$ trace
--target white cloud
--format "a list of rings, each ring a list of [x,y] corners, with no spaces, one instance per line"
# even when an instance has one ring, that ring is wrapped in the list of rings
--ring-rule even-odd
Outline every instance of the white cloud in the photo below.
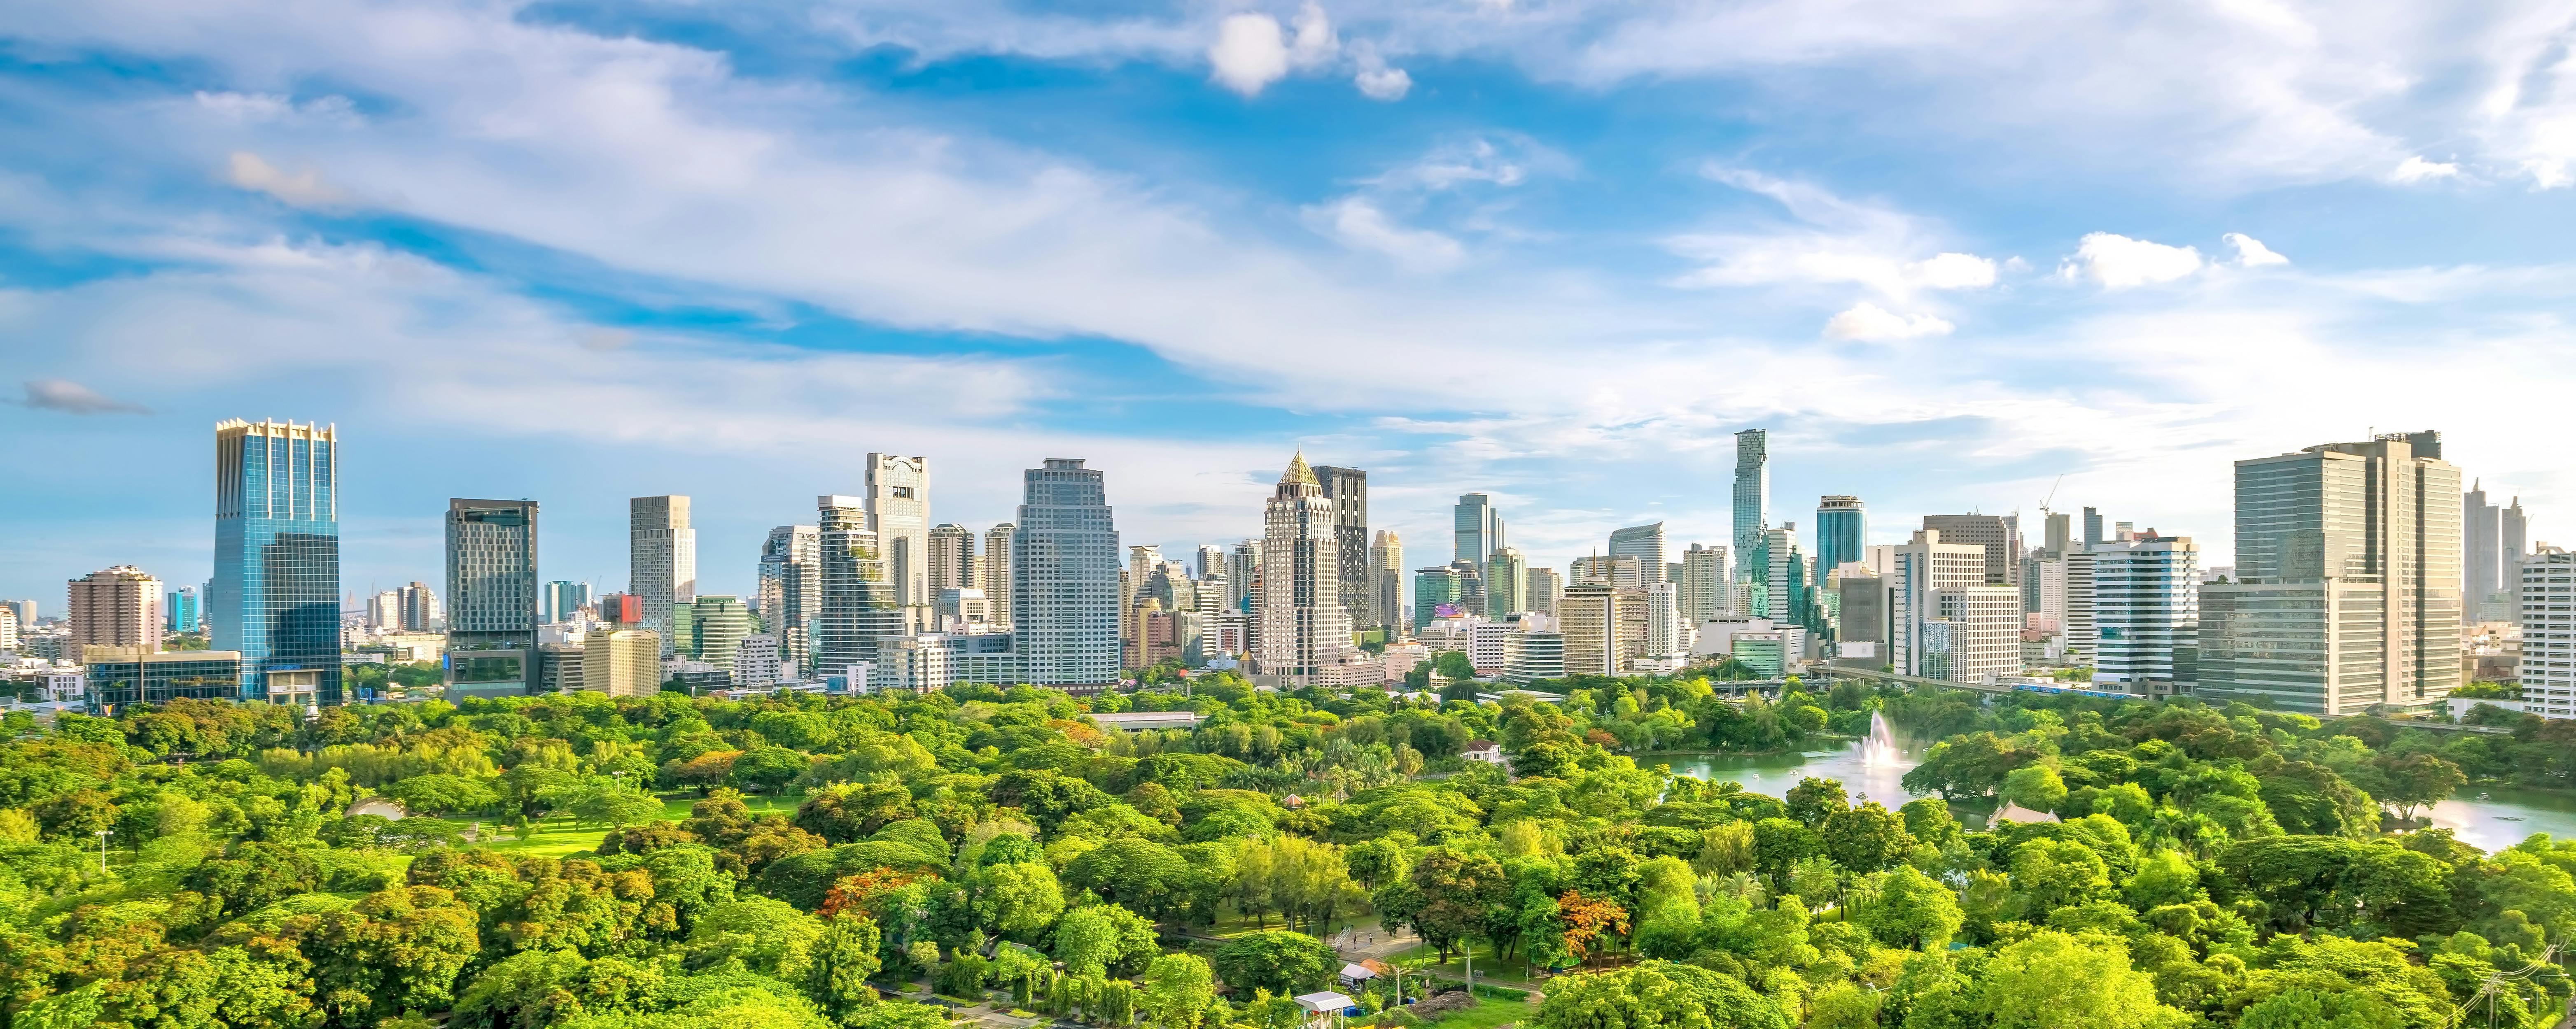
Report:
[[[2289,264],[2288,258],[2271,250],[2258,240],[2241,233],[2227,233],[2221,238],[2237,251],[2237,265],[2244,267],[2256,267]]]
[[[1991,259],[1963,253],[1945,252],[1923,261],[1910,263],[1906,268],[1909,278],[1927,288],[1945,290],[1982,288],[1993,285],[1998,277],[1996,263]]]
[[[1455,266],[1464,258],[1464,249],[1456,239],[1434,231],[1405,228],[1394,223],[1374,202],[1358,196],[1349,196],[1325,205],[1309,208],[1305,211],[1310,225],[1347,246],[1387,255],[1404,267],[1418,271],[1441,271]]]
[[[1703,169],[1704,176],[1775,201],[1802,225],[1776,227],[1764,232],[1732,231],[1685,234],[1666,240],[1671,250],[1706,264],[1675,281],[1685,287],[1860,284],[1899,301],[1925,290],[1978,289],[1995,284],[1998,266],[1992,259],[1955,251],[1940,251],[1919,260],[1909,256],[1935,248],[1939,233],[1923,220],[1890,208],[1848,200],[1812,183],[1785,180],[1743,169],[1713,164]]]
[[[2202,267],[2203,257],[2194,247],[2176,247],[2105,232],[2094,232],[2082,237],[2076,254],[2062,270],[2069,277],[2085,277],[2107,289],[2121,289],[2176,280],[2193,274]]]
[[[1257,96],[1268,85],[1285,77],[1289,71],[1290,57],[1287,41],[1277,20],[1267,14],[1245,13],[1229,16],[1219,23],[1217,40],[1207,52],[1215,81],[1247,97]]]
[[[1293,22],[1296,31],[1289,55],[1292,64],[1300,68],[1316,67],[1331,59],[1340,50],[1340,43],[1329,19],[1320,5],[1311,1],[1304,4]]]
[[[1946,320],[1926,314],[1901,315],[1884,309],[1873,303],[1864,301],[1831,317],[1823,331],[1828,338],[1863,341],[1891,341],[1930,336],[1947,335],[1954,331],[1954,325]]]
[[[2410,155],[2390,174],[2393,181],[2403,184],[2414,184],[2433,180],[2457,178],[2462,170],[2455,162],[2432,162],[2418,155]]]
[[[1357,67],[1353,83],[1364,95],[1372,99],[1389,102],[1400,100],[1406,96],[1412,85],[1411,77],[1402,69],[1389,67],[1375,47],[1363,45],[1357,48],[1354,60]]]
[[[227,166],[226,180],[237,187],[267,194],[292,206],[309,208],[341,206],[350,199],[345,191],[323,179],[317,171],[309,168],[290,174],[272,165],[256,154],[237,151],[231,154]]]

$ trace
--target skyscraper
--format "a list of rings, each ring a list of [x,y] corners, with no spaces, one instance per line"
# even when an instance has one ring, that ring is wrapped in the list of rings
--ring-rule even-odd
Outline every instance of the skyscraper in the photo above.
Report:
[[[1816,515],[1816,540],[1815,563],[1819,576],[1827,575],[1842,563],[1866,561],[1866,508],[1858,497],[1847,495],[1824,495],[1820,500]]]
[[[1026,682],[1048,686],[1109,685],[1120,680],[1119,541],[1101,472],[1085,468],[1083,459],[1051,458],[1024,473],[1024,496],[1013,541],[1011,601],[1016,642]]]
[[[1369,603],[1365,618],[1368,626],[1388,629],[1390,638],[1400,634],[1396,632],[1406,621],[1403,617],[1403,548],[1399,535],[1392,530],[1376,530],[1369,554]]]
[[[336,496],[336,432],[335,427],[233,419],[217,424],[216,534],[212,649],[241,652],[243,697],[298,705],[339,704],[342,698],[339,613],[340,567]]]
[[[592,603],[592,589],[590,583],[558,580],[546,583],[541,594],[541,620],[548,623],[565,622],[571,620],[576,610]]]
[[[1695,543],[1683,555],[1683,567],[1681,604],[1685,624],[1694,627],[1731,609],[1734,577],[1727,546],[1706,547]]]
[[[1639,559],[1641,584],[1651,584],[1664,581],[1666,544],[1664,522],[1658,522],[1615,530],[1610,534],[1608,553],[1612,558],[1633,557]]]
[[[751,613],[737,597],[729,595],[701,595],[694,600],[687,612],[686,652],[690,656],[730,675],[734,669],[742,641],[753,633],[754,625]]]
[[[1526,558],[1517,548],[1505,547],[1492,552],[1486,564],[1487,583],[1484,614],[1489,618],[1500,619],[1511,614],[1530,611],[1526,577],[1528,569]]]
[[[415,581],[396,591],[399,616],[395,626],[406,632],[425,633],[439,630],[443,620],[437,593],[421,581]]]
[[[1959,515],[1925,515],[1922,528],[1937,531],[1944,543],[1974,544],[1984,548],[1984,585],[2019,585],[2023,544],[2016,515],[1963,514]]]
[[[2509,509],[2492,504],[2480,482],[2463,495],[2463,528],[2464,600],[2471,622],[2514,621],[2519,610],[2519,566],[2525,541],[2523,519],[2517,497]]]
[[[1263,541],[1255,539],[1247,539],[1238,542],[1229,554],[1227,582],[1228,586],[1227,606],[1238,612],[1248,614],[1257,606],[1253,592],[1261,573]]]
[[[930,479],[926,457],[871,453],[867,455],[866,494],[869,527],[875,532],[895,589],[896,602],[906,610],[907,626],[923,626],[936,595],[929,583]]]
[[[1588,583],[1568,586],[1559,599],[1558,627],[1563,638],[1564,673],[1569,676],[1614,676],[1622,674],[1631,655],[1622,631],[1629,594],[1636,592],[1604,584]]]
[[[1748,429],[1737,432],[1737,460],[1733,485],[1732,508],[1736,569],[1739,579],[1758,579],[1765,574],[1769,561],[1761,552],[1763,530],[1769,528],[1769,480],[1767,464],[1767,430]]]
[[[1524,577],[1527,611],[1554,616],[1558,611],[1558,606],[1564,587],[1562,576],[1552,568],[1542,567],[1530,567]]]
[[[165,630],[161,581],[131,564],[100,570],[67,583],[67,612],[71,636],[67,643],[66,658],[79,662],[82,648],[92,646],[140,649],[144,654],[161,652]]]
[[[1329,667],[1344,663],[1352,642],[1349,624],[1341,602],[1336,507],[1300,454],[1287,466],[1265,506],[1265,563],[1257,654],[1260,673],[1301,683],[1310,682]]]
[[[1474,565],[1481,579],[1485,560],[1492,552],[1507,545],[1505,524],[1488,494],[1478,492],[1461,494],[1453,509],[1453,560],[1462,560]]]
[[[2083,544],[2087,547],[2103,542],[2107,539],[2104,519],[2096,507],[2086,506],[2082,509],[2083,517]]]
[[[974,532],[954,523],[942,523],[929,531],[928,546],[929,586],[933,598],[948,590],[979,587],[978,566]]]
[[[181,587],[167,593],[165,599],[165,628],[172,634],[193,634],[199,631],[202,624],[202,615],[199,595],[195,587]]]
[[[1413,630],[1417,636],[1436,618],[1453,616],[1463,613],[1470,587],[1475,577],[1475,566],[1462,560],[1447,565],[1422,568],[1415,572]]]
[[[2202,585],[2200,691],[2217,700],[2262,697],[2285,709],[2332,716],[2359,713],[2377,706],[2411,710],[2440,704],[2461,681],[2462,580],[2459,469],[2441,460],[2438,433],[2423,432],[2309,447],[2297,453],[2236,461],[2236,583]]]
[[[696,595],[695,535],[689,519],[690,497],[677,495],[632,498],[630,502],[630,594],[636,596],[642,608],[640,628],[657,634],[664,658],[673,655],[676,608],[693,603]]]
[[[2017,590],[1984,584],[1985,564],[1981,546],[1946,542],[1937,530],[1918,530],[1910,543],[1894,548],[1891,663],[1899,673],[1964,682],[1977,682],[2018,669],[2019,598]]]
[[[1312,468],[1325,498],[1333,503],[1337,561],[1339,603],[1351,628],[1369,627],[1363,620],[1369,607],[1369,548],[1371,543],[1367,505],[1368,479],[1365,470],[1333,466],[1316,466]]]
[[[2576,590],[2576,556],[2559,547],[2540,545],[2517,568],[2522,648],[2519,676],[2525,711],[2549,718],[2576,718],[2576,611],[2568,600]]]
[[[539,620],[538,533],[538,503],[525,500],[484,500],[453,498],[445,518],[447,618],[450,649],[465,650],[535,646]]]
[[[882,641],[904,634],[903,616],[876,533],[868,527],[864,498],[841,495],[818,496],[818,565],[821,573],[820,606],[813,630],[814,671],[819,675],[842,675],[855,663],[879,660]]]
[[[1004,521],[988,529],[984,536],[984,554],[980,572],[988,609],[988,619],[996,629],[1008,632],[1012,627],[1013,554],[1017,525]]]
[[[820,617],[822,597],[821,532],[818,526],[788,525],[773,527],[764,543],[758,571],[758,603],[769,634],[778,642],[780,660],[802,670],[813,670],[813,636],[815,621]]]
[[[1195,577],[1204,580],[1213,575],[1222,577],[1226,562],[1226,548],[1210,544],[1202,544],[1196,548],[1196,566],[1193,572]]]
[[[2098,649],[2094,681],[2138,694],[2160,696],[2189,691],[2197,675],[2200,575],[2198,546],[2188,537],[2168,537],[2150,533],[2130,540],[2107,542],[2092,548]]]

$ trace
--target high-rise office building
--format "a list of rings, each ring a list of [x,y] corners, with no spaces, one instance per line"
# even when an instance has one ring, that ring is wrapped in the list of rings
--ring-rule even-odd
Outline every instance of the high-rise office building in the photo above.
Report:
[[[989,622],[998,630],[1009,631],[1012,627],[1013,552],[1017,527],[1014,523],[1004,522],[987,529],[984,535],[984,552],[980,572],[987,602]]]
[[[1633,557],[1639,561],[1641,583],[1650,584],[1664,581],[1666,544],[1664,522],[1658,522],[1613,530],[1609,538],[1608,555],[1614,558]]]
[[[787,525],[773,527],[764,543],[758,571],[757,598],[768,635],[778,641],[780,662],[802,669],[813,669],[813,630],[821,609],[821,532],[818,526]]]
[[[1761,552],[1763,530],[1770,528],[1769,481],[1767,462],[1767,430],[1748,429],[1736,432],[1737,454],[1732,497],[1732,513],[1737,575],[1739,579],[1758,579],[1765,574],[1769,561]]]
[[[1733,568],[1729,561],[1729,548],[1723,545],[1707,548],[1695,542],[1683,555],[1681,585],[1683,612],[1686,623],[1694,626],[1732,610]]]
[[[1634,557],[1624,556],[1614,557],[1595,554],[1577,558],[1569,566],[1569,580],[1576,584],[1607,584],[1625,588],[1638,588],[1646,583],[1643,563]]]
[[[169,633],[182,635],[198,633],[202,627],[202,610],[200,606],[200,597],[195,587],[181,587],[167,593],[165,597],[165,627]]]
[[[1119,540],[1101,471],[1086,468],[1082,459],[1051,458],[1024,473],[1024,496],[1013,541],[1011,605],[1020,666],[1027,683],[1049,686],[1106,685],[1120,681]]]
[[[339,544],[336,497],[336,429],[328,426],[233,419],[216,426],[217,457],[215,574],[212,597],[213,649],[241,653],[241,696],[296,705],[336,705],[342,701]]]
[[[1848,495],[1826,495],[1820,498],[1816,514],[1816,536],[1815,565],[1821,574],[1828,574],[1844,562],[1864,562],[1866,558],[1866,508],[1859,498]]]
[[[1922,528],[1937,531],[1945,543],[1978,545],[1984,549],[1984,585],[2018,585],[2023,547],[2017,515],[1964,514],[1960,515],[1925,515]]]
[[[1628,590],[1599,583],[1579,583],[1567,587],[1559,599],[1558,627],[1563,639],[1564,671],[1567,676],[1616,676],[1623,673],[1631,653],[1623,633]]]
[[[2508,508],[2493,505],[2480,482],[2463,496],[2463,530],[2464,598],[2472,622],[2511,622],[2519,615],[2519,565],[2525,549],[2525,520],[2517,497]]]
[[[2236,461],[2236,582],[2201,586],[2199,691],[2215,700],[2264,698],[2283,709],[2332,716],[2439,705],[2461,681],[2462,580],[2459,470],[2441,459],[2438,433],[2424,432],[2309,447],[2297,453]]]
[[[1226,550],[1221,545],[1203,544],[1196,548],[1196,566],[1193,571],[1194,577],[1205,580],[1213,576],[1222,577],[1225,571],[1226,559]]]
[[[1255,592],[1262,566],[1262,540],[1247,539],[1238,542],[1228,554],[1226,607],[1239,613],[1249,614],[1257,604]]]
[[[1469,613],[1467,607],[1476,575],[1475,566],[1462,560],[1447,565],[1422,568],[1415,572],[1413,630],[1416,635],[1422,633],[1434,619]],[[1473,589],[1473,595],[1481,599],[1482,589]]]
[[[1911,542],[1893,548],[1891,663],[1899,673],[1964,682],[1977,682],[2019,670],[2019,591],[1985,584],[1984,547],[1945,542],[1937,530],[1917,530]]]
[[[2547,718],[2576,718],[2576,556],[2561,548],[2541,545],[2523,559],[2517,569],[2522,650],[2519,668],[2519,682],[2525,711]]]
[[[2532,552],[2528,534],[2527,515],[2521,507],[2518,496],[2511,499],[2500,515],[2500,542],[2508,571],[2504,588],[2519,595],[2514,583],[2514,570],[2519,568],[2520,562]]]
[[[1688,629],[1682,619],[1679,584],[1658,582],[1645,587],[1645,631],[1644,654],[1659,657],[1681,655],[1687,652]]]
[[[655,634],[666,658],[673,654],[674,628],[677,609],[693,602],[696,595],[695,534],[690,522],[690,497],[677,495],[632,498],[630,502],[630,595],[636,596],[643,610],[640,627]]]
[[[905,609],[908,628],[923,625],[935,596],[930,583],[929,535],[931,530],[930,479],[926,457],[869,453],[866,466],[866,501],[870,528],[875,532],[895,590],[896,602]]]
[[[555,580],[545,584],[541,597],[541,620],[548,623],[570,622],[577,610],[592,604],[592,588],[590,583]]]
[[[144,653],[159,653],[162,648],[165,630],[162,581],[134,566],[120,564],[67,582],[67,612],[70,631],[66,653],[78,661],[84,647],[118,647]]]
[[[2197,677],[2200,571],[2198,546],[2188,537],[2166,537],[2150,532],[2130,540],[2108,542],[2092,548],[2098,647],[2093,681],[2143,695],[2160,696],[2189,691]]]
[[[448,644],[453,651],[535,646],[539,620],[538,503],[526,500],[486,500],[453,498],[445,516],[447,618]]]
[[[1453,509],[1453,560],[1463,560],[1474,566],[1481,581],[1484,562],[1490,554],[1508,544],[1505,522],[1487,493],[1473,492],[1460,495]]]
[[[844,674],[854,663],[877,661],[884,641],[904,634],[903,616],[877,535],[869,528],[864,498],[844,495],[818,496],[818,565],[821,575],[819,606],[812,631],[813,671],[823,676]]]
[[[928,541],[929,584],[933,598],[948,590],[979,587],[978,562],[975,550],[975,533],[956,523],[942,523],[931,530]]]
[[[1499,619],[1511,614],[1530,611],[1527,589],[1527,560],[1517,548],[1503,547],[1489,555],[1486,565],[1488,583],[1485,592],[1485,615],[1490,618]]]
[[[659,692],[661,643],[652,632],[627,625],[588,633],[584,640],[580,681],[582,689],[612,696],[650,696]]]
[[[743,640],[753,634],[756,627],[751,613],[738,597],[728,595],[702,595],[694,599],[687,613],[685,644],[680,650],[693,659],[711,665],[717,670],[731,674]]]
[[[1526,609],[1534,613],[1556,615],[1564,587],[1563,577],[1554,569],[1541,566],[1528,568],[1524,576]]]
[[[2106,541],[2107,538],[2104,519],[2096,507],[2086,506],[2082,509],[2083,523],[2083,544],[2087,547]]]
[[[1351,628],[1368,628],[1370,566],[1368,561],[1371,538],[1369,526],[1367,471],[1339,466],[1314,466],[1312,470],[1325,496],[1333,505],[1340,604]]]
[[[1392,530],[1377,530],[1369,550],[1369,602],[1365,617],[1367,627],[1388,629],[1392,638],[1406,622],[1403,616],[1403,548],[1399,535]]]
[[[437,631],[443,626],[443,614],[440,599],[435,590],[420,581],[414,581],[396,591],[399,616],[396,625],[405,632],[423,633]]]
[[[1127,563],[1121,570],[1119,580],[1119,637],[1121,641],[1122,654],[1134,652],[1135,642],[1143,627],[1137,617],[1138,597],[1156,568],[1163,563],[1158,545],[1130,545],[1127,549]]]
[[[1336,502],[1324,496],[1319,479],[1299,455],[1287,466],[1265,506],[1265,561],[1257,654],[1260,673],[1300,683],[1313,681],[1331,667],[1346,663],[1351,646],[1350,626],[1342,608]]]

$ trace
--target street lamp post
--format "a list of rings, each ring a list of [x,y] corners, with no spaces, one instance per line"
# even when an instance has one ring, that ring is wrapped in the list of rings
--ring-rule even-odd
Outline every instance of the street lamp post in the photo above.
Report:
[[[107,841],[109,836],[113,835],[112,830],[95,830],[94,835],[98,836],[100,848],[100,870],[103,875],[108,871],[107,859]]]

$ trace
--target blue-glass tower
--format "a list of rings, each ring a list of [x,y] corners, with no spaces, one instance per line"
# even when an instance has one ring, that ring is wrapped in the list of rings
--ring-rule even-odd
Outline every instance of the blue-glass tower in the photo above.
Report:
[[[1816,585],[1821,585],[1834,568],[1845,562],[1860,562],[1866,559],[1866,514],[1864,504],[1856,497],[1845,495],[1826,495],[1821,498],[1816,516],[1817,542],[1815,568]]]
[[[200,629],[201,617],[198,592],[192,587],[182,587],[168,593],[165,602],[167,617],[166,631],[175,634],[194,634]]]
[[[217,424],[216,541],[212,648],[242,653],[241,696],[281,703],[335,705],[342,702],[339,611],[340,573],[336,497],[336,440],[334,427],[265,421],[256,423],[235,419]]]

